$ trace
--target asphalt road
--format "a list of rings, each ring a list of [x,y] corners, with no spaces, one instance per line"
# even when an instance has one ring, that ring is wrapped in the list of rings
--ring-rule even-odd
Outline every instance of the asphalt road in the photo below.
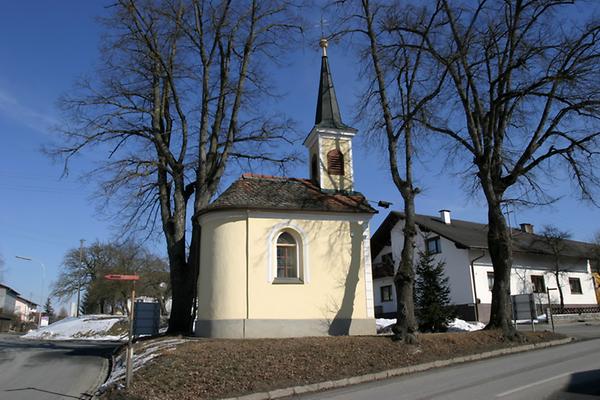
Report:
[[[23,340],[14,335],[0,334],[0,400],[28,400],[87,399],[91,398],[96,387],[105,379],[108,372],[109,360],[113,350],[119,344],[102,342],[60,342]]]
[[[542,399],[600,399],[600,339],[590,339],[551,348],[447,367],[407,376],[340,389],[301,397],[302,400],[317,399],[353,400],[406,399],[521,399],[525,400]],[[581,337],[600,337],[600,325],[571,324],[560,327],[558,331],[570,331]]]

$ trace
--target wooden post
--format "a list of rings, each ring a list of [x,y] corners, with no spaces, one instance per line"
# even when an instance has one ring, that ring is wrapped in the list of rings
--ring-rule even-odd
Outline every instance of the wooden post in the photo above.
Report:
[[[130,308],[129,321],[129,333],[127,350],[126,359],[126,388],[130,387],[132,379],[133,367],[132,369],[133,349],[133,330],[134,324],[135,302],[135,281],[141,278],[137,275],[107,274],[109,275],[105,275],[105,279],[111,280],[126,281],[132,281],[131,304]]]
[[[132,379],[132,369],[133,347],[132,343],[133,337],[134,318],[135,302],[135,281],[132,281],[131,303],[130,310],[129,333],[127,353],[126,366],[126,388],[130,388],[131,383]]]

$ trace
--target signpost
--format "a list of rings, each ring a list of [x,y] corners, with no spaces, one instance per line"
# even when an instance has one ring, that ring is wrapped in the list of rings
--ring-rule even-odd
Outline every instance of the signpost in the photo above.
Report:
[[[135,282],[141,278],[137,275],[107,274],[109,275],[105,275],[105,279],[109,280],[126,281],[132,281],[131,302],[131,308],[129,318],[129,332],[127,353],[126,364],[126,387],[129,388],[131,383],[132,377],[132,368],[133,348],[132,344],[133,336],[133,327],[135,304]]]
[[[534,296],[531,292],[530,294],[511,295],[512,300],[513,318],[516,324],[516,320],[531,320],[532,330],[535,331],[534,320],[538,317],[536,316]]]

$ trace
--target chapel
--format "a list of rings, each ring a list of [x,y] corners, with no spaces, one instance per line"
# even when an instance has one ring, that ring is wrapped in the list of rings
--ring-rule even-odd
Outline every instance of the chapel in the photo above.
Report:
[[[245,174],[238,179],[197,216],[202,230],[198,287],[198,304],[195,334],[204,337],[235,338],[288,337],[334,335],[367,335],[375,333],[375,328],[371,265],[369,221],[376,211],[354,185],[352,142],[357,130],[343,123],[334,88],[327,55],[327,40],[321,39],[322,56],[315,122],[304,143],[307,149],[309,178],[298,178]]]

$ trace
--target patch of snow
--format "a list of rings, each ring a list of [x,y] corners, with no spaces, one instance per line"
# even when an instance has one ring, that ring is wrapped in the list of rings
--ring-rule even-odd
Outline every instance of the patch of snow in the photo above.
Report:
[[[471,323],[460,319],[456,318],[448,324],[448,332],[463,332],[480,330],[484,328],[485,324],[478,322]],[[387,319],[381,318],[376,320],[376,328],[378,334],[385,334],[391,332],[391,327],[396,323],[396,319]]]
[[[22,336],[23,339],[50,340],[96,340],[115,341],[126,340],[127,332],[121,335],[109,335],[108,332],[118,322],[127,320],[127,317],[110,315],[101,315],[86,315],[79,317],[69,317],[39,329],[33,330]]]
[[[448,332],[468,332],[480,330],[484,328],[485,324],[481,322],[475,322],[471,323],[460,319],[456,318],[448,324]]]
[[[537,316],[533,321],[534,324],[541,323],[547,323],[547,316],[544,314]],[[518,320],[515,320],[516,324],[530,324],[533,322],[529,319],[522,319]]]
[[[150,341],[146,343],[142,342],[134,346],[134,353],[132,361],[133,368],[133,372],[135,372],[151,360],[159,356],[164,352],[173,350],[177,345],[185,342],[188,340],[175,338],[177,339],[170,339],[154,341]],[[126,355],[127,351],[125,347],[121,353],[114,359],[113,367],[109,377],[105,383],[99,387],[99,392],[103,392],[112,385],[117,385],[121,387],[120,381],[125,379],[126,371]]]
[[[379,318],[377,319],[376,320],[376,330],[378,334],[391,332],[391,327],[396,323],[396,319],[391,319]]]

